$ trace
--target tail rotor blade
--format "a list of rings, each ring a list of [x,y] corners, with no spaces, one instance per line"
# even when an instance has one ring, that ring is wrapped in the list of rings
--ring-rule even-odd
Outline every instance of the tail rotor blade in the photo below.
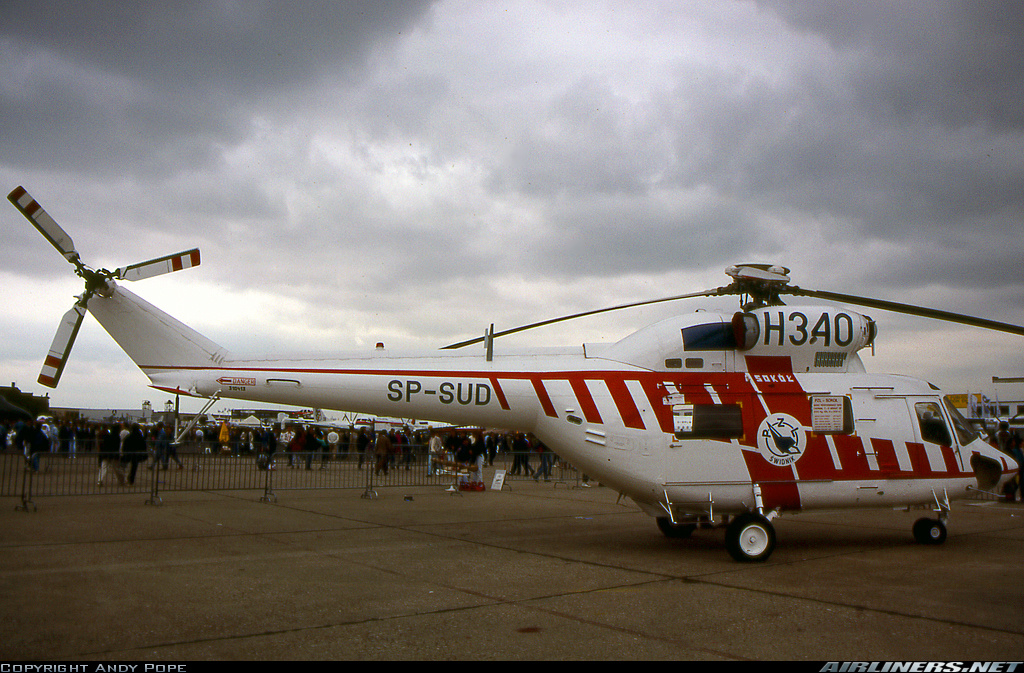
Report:
[[[72,263],[76,263],[79,257],[71,238],[56,222],[26,191],[23,187],[19,186],[8,195],[8,199],[65,258]]]
[[[154,259],[120,268],[115,272],[115,277],[122,280],[135,281],[198,266],[200,262],[200,252],[198,248]]]
[[[62,319],[45,360],[37,382],[51,388],[56,388],[65,366],[85,315],[86,309],[85,304],[79,303],[66,313]]]

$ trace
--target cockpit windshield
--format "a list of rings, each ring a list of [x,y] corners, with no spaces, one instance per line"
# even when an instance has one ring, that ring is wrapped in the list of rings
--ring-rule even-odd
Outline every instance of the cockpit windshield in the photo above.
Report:
[[[977,439],[979,436],[969,423],[951,402],[948,396],[943,398],[943,404],[953,424],[956,435],[961,446],[965,446]]]

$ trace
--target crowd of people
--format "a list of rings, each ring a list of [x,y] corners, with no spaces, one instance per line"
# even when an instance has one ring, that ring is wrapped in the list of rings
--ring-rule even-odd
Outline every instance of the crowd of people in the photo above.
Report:
[[[324,429],[313,427],[289,426],[277,437],[258,440],[287,452],[289,468],[304,467],[311,470],[316,462],[322,470],[329,461],[348,459],[352,455],[361,469],[371,461],[375,475],[387,475],[391,469],[408,469],[425,455],[428,477],[444,471],[467,472],[473,484],[482,484],[482,470],[485,465],[492,465],[499,454],[513,454],[513,464],[509,474],[549,478],[555,456],[544,444],[530,434],[451,430],[447,431],[396,429],[374,431],[364,428],[348,430]],[[535,471],[531,464],[531,454],[538,454],[539,465]],[[267,465],[273,464],[269,457],[277,449],[266,449]]]
[[[58,423],[43,417],[35,419],[19,420],[11,424],[0,424],[0,436],[5,437],[5,446],[21,452],[29,459],[29,469],[39,471],[41,454],[60,454],[70,457],[95,455],[98,461],[97,485],[103,485],[108,474],[114,475],[120,485],[134,485],[139,465],[151,461],[150,469],[162,464],[165,469],[172,457],[180,470],[183,466],[162,422],[145,429],[137,423]]]
[[[559,457],[534,436],[516,432],[485,432],[478,430],[411,430],[407,427],[384,430],[332,428],[296,423],[270,427],[221,424],[199,425],[185,433],[181,442],[195,452],[255,457],[258,469],[275,469],[286,454],[288,468],[325,469],[331,461],[357,460],[359,470],[368,464],[377,476],[395,469],[407,469],[425,458],[428,476],[445,473],[464,473],[468,482],[481,485],[483,466],[492,465],[498,455],[512,456],[508,475],[548,480]],[[138,423],[57,422],[45,417],[9,422],[0,420],[0,436],[6,439],[5,447],[22,452],[29,460],[29,468],[39,470],[40,454],[62,454],[69,457],[96,455],[99,465],[96,484],[103,485],[110,474],[122,485],[133,485],[140,465],[150,469],[184,468],[170,430],[161,422],[144,427]],[[1024,442],[1020,433],[1003,422],[989,440],[1024,465]],[[1009,500],[1024,499],[1021,473],[1006,485],[1003,495]]]
[[[482,467],[493,464],[498,455],[512,455],[509,475],[548,479],[558,457],[534,436],[515,432],[485,432],[478,430],[412,430],[407,427],[375,431],[365,427],[350,429],[292,423],[281,426],[246,426],[227,423],[199,425],[186,431],[177,444],[173,440],[173,431],[160,422],[143,427],[140,423],[59,422],[44,417],[0,424],[0,437],[6,437],[6,448],[22,452],[30,460],[29,467],[38,471],[41,454],[58,454],[73,458],[95,456],[98,461],[97,485],[104,485],[111,476],[121,485],[133,485],[141,464],[147,469],[185,468],[178,454],[179,445],[197,453],[255,457],[257,468],[325,469],[333,461],[356,460],[359,470],[368,465],[376,475],[387,475],[391,469],[409,469],[425,460],[428,475],[447,473],[465,474],[470,483],[483,485]]]

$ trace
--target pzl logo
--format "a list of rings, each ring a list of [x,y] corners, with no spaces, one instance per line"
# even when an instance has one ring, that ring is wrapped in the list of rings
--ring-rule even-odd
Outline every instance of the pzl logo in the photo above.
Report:
[[[787,414],[777,413],[769,416],[762,421],[758,430],[757,440],[760,452],[767,461],[777,466],[785,466],[792,465],[802,456],[807,444],[806,434],[798,420]]]

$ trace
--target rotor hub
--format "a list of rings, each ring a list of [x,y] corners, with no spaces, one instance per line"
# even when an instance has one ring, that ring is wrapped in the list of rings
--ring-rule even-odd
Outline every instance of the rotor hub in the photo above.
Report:
[[[780,265],[758,264],[744,264],[727,267],[725,273],[734,279],[731,285],[721,290],[723,294],[739,294],[742,311],[747,311],[768,306],[775,306],[784,304],[780,297],[789,282],[789,269]]]

